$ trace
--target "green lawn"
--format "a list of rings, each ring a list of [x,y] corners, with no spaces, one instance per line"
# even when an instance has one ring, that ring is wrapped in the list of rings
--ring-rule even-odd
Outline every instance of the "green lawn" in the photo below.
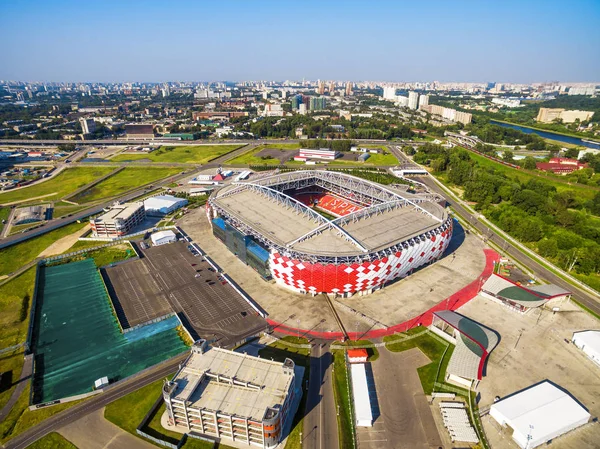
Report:
[[[1,382],[0,383],[0,408],[2,408],[8,401],[17,385],[15,384],[19,379],[24,361],[24,354],[22,348],[12,352],[3,354],[0,358],[0,372],[3,373]]]
[[[76,449],[78,448],[55,431],[49,434],[38,440],[34,443],[28,446],[28,449]]]
[[[11,207],[0,207],[0,231],[1,233],[5,225],[1,222],[4,220],[7,220],[10,214],[11,209],[9,208]]]
[[[27,336],[27,328],[29,320],[29,310],[31,306],[33,294],[35,274],[36,267],[34,266],[15,278],[0,287],[0,348],[6,348],[24,342]],[[0,359],[0,372],[4,372],[13,366],[18,372],[12,372],[13,379],[17,379],[20,375],[20,371],[23,361],[16,360],[7,355],[6,357]],[[0,405],[2,402],[2,396],[0,393]]]
[[[339,407],[340,413],[338,416],[338,427],[339,447],[342,449],[354,449],[353,437],[354,433],[354,423],[352,418],[351,407],[349,396],[349,390],[347,370],[345,359],[345,350],[332,350],[334,362],[333,379],[333,386],[335,403]]]
[[[38,226],[42,224],[42,222],[37,222],[33,223],[29,223],[18,225],[12,225],[8,234],[8,235],[12,235],[20,233],[27,230]]]
[[[51,200],[57,200],[103,176],[104,176],[115,169],[111,167],[75,167],[64,170],[54,177],[47,181],[17,190],[0,193],[0,204],[5,204],[15,202],[24,202],[36,197],[45,196],[39,202]]]
[[[74,202],[81,203],[88,203],[117,196],[135,188],[148,184],[175,174],[181,171],[179,168],[169,167],[128,167],[94,186],[69,199]]]
[[[42,235],[0,250],[0,275],[9,274],[37,258],[39,254],[54,242],[61,238],[72,234],[82,229],[87,223],[84,222],[80,223],[73,223],[47,233]]]
[[[4,443],[11,438],[13,438],[28,429],[38,424],[48,418],[81,402],[81,400],[56,405],[32,411],[28,409],[29,404],[30,386],[28,385],[23,392],[5,420],[0,423],[0,442]]]
[[[60,218],[68,215],[73,214],[90,207],[89,203],[84,205],[65,205],[57,206],[55,205],[52,218],[57,219],[55,218]]]
[[[131,258],[137,256],[129,243],[124,243],[122,244],[106,247],[65,258],[50,264],[51,265],[60,265],[90,258],[94,259],[95,267],[102,267],[113,263]],[[75,251],[74,246],[67,250],[67,252]],[[95,242],[97,247],[99,242]],[[91,242],[83,242],[86,243],[93,243]]]
[[[136,429],[157,399],[161,394],[164,379],[160,379],[107,405],[104,414],[105,418],[128,432],[137,436]]]
[[[372,345],[374,344],[368,340],[346,340],[346,342],[342,342],[338,341],[334,344],[343,346],[350,347]],[[372,362],[376,361],[379,357],[379,350],[374,346],[372,347],[366,348],[368,355],[368,362]]]
[[[420,380],[425,394],[430,394],[433,390],[435,381],[443,382],[445,370],[451,354],[451,348],[443,355],[448,345],[443,343],[428,332],[424,334],[406,341],[401,341],[401,336],[388,336],[383,339],[386,343],[386,348],[393,352],[401,352],[418,347],[432,362],[417,369]],[[418,331],[413,331],[412,335]]]
[[[190,145],[188,146],[162,146],[158,149],[148,154],[120,154],[110,159],[110,161],[119,162],[126,161],[149,160],[153,162],[162,162],[191,163],[204,164],[216,158],[236,150],[244,145]]]
[[[531,179],[540,179],[555,187],[559,192],[567,190],[573,191],[580,195],[580,199],[592,199],[599,189],[593,187],[570,183],[559,176],[538,171],[534,171],[521,169],[515,169],[504,165],[472,152],[469,152],[470,157],[482,167],[489,167],[499,172],[503,173],[509,177],[517,180],[522,183],[525,183]]]

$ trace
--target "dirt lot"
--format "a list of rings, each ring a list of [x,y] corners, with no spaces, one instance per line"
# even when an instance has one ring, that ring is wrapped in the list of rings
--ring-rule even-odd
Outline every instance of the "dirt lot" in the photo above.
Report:
[[[561,312],[554,313],[550,310],[536,309],[525,315],[521,315],[485,298],[477,297],[457,311],[497,331],[501,336],[501,342],[491,354],[487,364],[487,374],[481,382],[478,389],[481,395],[480,407],[490,406],[496,396],[504,397],[546,379],[550,380],[569,392],[587,408],[593,417],[600,416],[600,368],[582,354],[570,341],[574,331],[600,328],[599,322],[573,304],[565,303],[560,305]],[[588,425],[571,433],[556,439],[550,446],[555,449],[600,448],[600,423]],[[482,421],[493,448],[512,448],[516,446],[507,432],[500,430],[494,420],[487,416]]]
[[[255,157],[267,157],[269,156],[274,159],[278,159],[282,164],[293,158],[298,152],[298,150],[287,150],[270,148],[266,148],[257,153]]]

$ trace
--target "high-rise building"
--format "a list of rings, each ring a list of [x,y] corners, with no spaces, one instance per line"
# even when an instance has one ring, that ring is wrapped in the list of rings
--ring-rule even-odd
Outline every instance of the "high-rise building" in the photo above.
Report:
[[[417,109],[418,105],[419,94],[417,92],[411,91],[409,92],[408,101],[408,107],[411,109]]]
[[[326,108],[327,102],[325,97],[310,97],[309,108],[310,110],[314,111],[318,110],[322,110]]]
[[[419,96],[419,108],[420,108],[429,104],[429,96],[423,94]]]
[[[329,94],[333,96],[335,92],[335,84],[332,80],[329,84]]]
[[[324,81],[318,80],[318,91],[319,95],[323,95],[325,92],[325,85]]]
[[[345,95],[348,96],[352,95],[352,84],[351,82],[347,82],[345,88]]]
[[[395,87],[385,86],[383,89],[383,98],[389,100],[395,100],[396,98],[396,89]]]
[[[96,131],[96,127],[95,122],[94,120],[90,118],[88,119],[84,118],[80,118],[80,123],[84,134],[90,134],[95,132]]]
[[[291,105],[293,110],[297,110],[302,103],[302,95],[295,95],[291,100]]]

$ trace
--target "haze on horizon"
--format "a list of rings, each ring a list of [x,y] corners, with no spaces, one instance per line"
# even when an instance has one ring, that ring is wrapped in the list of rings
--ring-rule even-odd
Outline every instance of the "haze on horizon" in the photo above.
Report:
[[[433,81],[528,83],[558,80],[568,82],[600,82],[600,2],[591,0],[507,2],[461,1],[457,2],[433,1],[322,2],[311,0],[299,4],[271,1],[248,2],[235,0],[226,2],[187,1],[165,2],[152,0],[145,2],[124,1],[80,2],[70,0],[18,2],[14,0],[0,2],[0,39],[3,49],[0,79],[29,81],[142,82],[221,80],[253,80],[318,79],[392,81]]]

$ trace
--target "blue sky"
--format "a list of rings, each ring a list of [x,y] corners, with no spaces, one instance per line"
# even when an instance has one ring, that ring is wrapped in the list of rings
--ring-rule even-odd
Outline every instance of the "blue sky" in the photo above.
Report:
[[[494,81],[503,82],[568,81],[600,81],[600,1],[486,1],[447,0],[443,1],[314,1],[204,0],[190,1],[123,1],[0,0],[0,79],[39,81],[135,81],[200,80],[317,79],[404,81]]]

